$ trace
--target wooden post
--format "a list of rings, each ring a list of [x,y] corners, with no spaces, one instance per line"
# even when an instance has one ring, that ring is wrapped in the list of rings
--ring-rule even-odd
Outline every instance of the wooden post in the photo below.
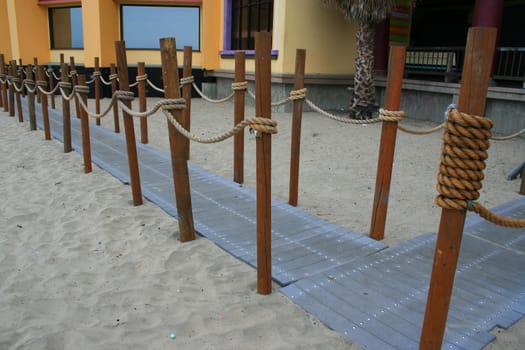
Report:
[[[64,151],[65,154],[72,151],[71,126],[70,106],[70,102],[62,96],[62,103],[63,125]],[[69,76],[68,67],[66,63],[62,63],[61,68],[61,82],[69,83]],[[64,92],[64,94],[69,95],[70,89],[66,87],[61,87]]]
[[[29,81],[34,81],[33,71],[31,66],[29,64],[27,67],[27,81],[26,80],[27,88],[27,99],[29,118],[30,130],[34,131],[37,130],[36,116],[35,105],[35,94],[31,90],[37,86],[33,83],[27,82]]]
[[[78,86],[78,72],[77,74],[75,63],[74,56],[70,56],[70,65],[71,81],[73,89],[77,84]],[[75,107],[76,117],[80,119],[80,108],[77,95],[76,94],[74,95]]]
[[[234,140],[233,180],[241,185],[244,181],[244,129],[233,136]],[[243,121],[245,117],[245,90],[234,90],[234,126]],[[234,83],[241,83],[246,81],[245,72],[245,51],[235,51],[235,72]]]
[[[392,171],[397,133],[397,122],[392,122],[386,121],[382,123],[382,128],[379,151],[375,190],[371,222],[370,237],[377,240],[382,240],[384,236]],[[388,67],[387,84],[385,98],[384,108],[391,111],[399,111],[400,105],[401,93],[405,59],[406,48],[402,46],[391,46]]]
[[[123,118],[127,150],[130,176],[130,180],[132,191],[133,204],[136,206],[143,203],[141,188],[139,168],[133,117],[127,113],[123,111]],[[129,86],[126,50],[124,41],[115,41],[115,44],[120,85],[120,90],[129,91]],[[127,107],[131,107],[131,101],[123,101]]]
[[[41,96],[40,101],[41,101],[42,115],[45,140],[51,140],[51,136],[49,116],[48,105],[48,99],[47,95],[43,93],[38,90],[39,95]],[[38,80],[42,81],[46,81],[45,68],[43,65],[38,68]]]
[[[80,114],[80,118],[82,137],[82,149],[84,164],[84,172],[89,174],[92,170],[91,149],[90,142],[89,117],[87,112],[81,106]],[[87,87],[85,75],[78,75],[78,85]],[[82,93],[81,96],[83,102],[87,107],[87,103],[88,98],[86,93]]]
[[[4,75],[4,79],[6,79],[6,83],[5,83],[0,86],[3,103],[3,110],[4,112],[8,112],[9,108],[9,104],[7,94],[7,80],[5,66],[6,68],[4,54],[0,54],[0,75]]]
[[[113,107],[114,123],[114,129],[115,133],[120,133],[119,112],[118,105],[114,103]],[[117,79],[111,79],[111,87],[112,95],[113,97],[118,88],[117,83]],[[110,73],[111,77],[116,76],[117,72],[115,64],[112,63],[110,66]]]
[[[35,78],[35,80],[38,79],[38,71],[39,67],[38,62],[38,58],[34,56],[34,60],[33,67],[32,67]],[[37,90],[35,95],[37,103],[41,103],[41,95]]]
[[[259,294],[270,294],[272,289],[271,238],[271,134],[261,133],[256,139],[256,182],[257,204],[257,288]],[[255,63],[256,117],[271,118],[271,33],[267,32],[260,32],[255,34],[255,42],[256,52]]]
[[[420,350],[436,350],[441,349],[453,287],[454,279],[460,248],[466,212],[465,210],[442,209],[441,217],[437,239],[424,320],[421,336]],[[493,28],[471,27],[469,31],[465,53],[465,59],[462,74],[462,82],[459,95],[458,110],[471,114],[483,116],[485,111],[486,97],[494,53],[497,29]]]
[[[190,131],[191,125],[191,98],[192,84],[188,83],[183,86],[182,91],[182,96],[186,102],[186,108],[183,112],[183,126],[186,130]],[[192,76],[192,46],[184,46],[183,63],[183,77],[188,78]],[[189,140],[184,143],[184,153],[188,161],[190,158],[190,144]]]
[[[303,107],[304,100],[293,100],[293,109],[291,143],[290,179],[289,196],[289,204],[293,206],[297,206],[298,200],[299,173],[300,157],[301,128]],[[304,88],[305,60],[306,51],[303,49],[297,49],[296,52],[295,78],[294,89],[296,91]]]
[[[8,114],[11,118],[15,116],[15,90],[13,85],[13,81],[12,80],[9,86],[9,95],[8,99],[9,99],[8,105],[9,109]],[[8,75],[13,78],[15,78],[15,71],[13,71],[13,66],[11,62],[10,63],[8,67]]]
[[[181,242],[187,242],[195,239],[195,234],[192,210],[190,186],[188,168],[184,145],[188,140],[176,130],[174,126],[168,121],[168,127],[173,176],[180,234],[179,238]],[[165,98],[180,98],[180,91],[178,70],[175,38],[161,38],[160,43],[163,83],[164,81]],[[183,115],[183,111],[179,110],[171,110],[170,112],[175,119],[182,124]]]
[[[519,193],[522,195],[525,195],[525,165],[522,170],[521,177],[521,184]]]
[[[55,90],[53,89],[55,88],[54,75],[53,77],[54,70],[52,67],[50,72],[48,69],[49,77],[48,76],[49,91]],[[51,104],[51,108],[54,109],[56,108],[55,101],[55,94],[51,94],[53,95],[50,95]]]
[[[143,112],[147,111],[146,84],[146,80],[139,80],[138,83],[139,107],[139,112]],[[140,118],[140,127],[141,143],[146,144],[148,143],[148,122],[147,118]],[[138,62],[137,69],[137,75],[142,76],[146,74],[145,69],[145,62]]]
[[[94,66],[95,64],[94,70],[95,74],[94,75],[94,84],[95,104],[95,113],[100,114],[101,105],[100,104],[100,68],[99,57],[95,57],[94,60]],[[101,124],[101,118],[96,118],[96,125],[100,126]]]
[[[5,73],[4,58],[3,54],[0,54],[0,78],[2,79],[6,79]],[[0,107],[4,108],[5,103],[7,103],[6,98],[4,98],[4,96],[2,92],[4,84],[0,82]]]
[[[21,96],[22,92],[20,92],[15,89],[16,107],[17,105],[18,120],[21,124],[24,120],[23,115],[23,112],[21,100]],[[21,85],[16,87],[20,89],[23,91],[23,79],[20,78],[24,76],[20,74],[20,73],[17,68],[16,60],[12,60],[11,63],[12,71],[14,72],[13,76],[19,80],[19,85]]]

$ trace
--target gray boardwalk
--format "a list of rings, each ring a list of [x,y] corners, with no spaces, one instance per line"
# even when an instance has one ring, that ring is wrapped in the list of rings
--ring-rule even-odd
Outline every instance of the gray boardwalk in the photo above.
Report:
[[[432,232],[395,246],[390,247],[312,216],[284,203],[272,201],[272,266],[274,280],[282,286],[281,292],[330,327],[367,349],[417,349],[425,307],[436,235]],[[445,349],[481,349],[495,337],[489,331],[496,326],[507,328],[525,315],[525,245],[525,229],[505,229],[486,222],[475,215],[467,219],[443,347]],[[212,174],[190,163],[190,179],[193,208],[196,230],[231,254],[255,267],[256,261],[255,193],[221,177]],[[142,189],[145,197],[176,217],[175,201],[169,156],[150,147],[139,144],[138,149]],[[124,136],[93,125],[90,129],[93,161],[98,165],[125,183],[129,182],[127,159]],[[525,196],[495,209],[500,213],[512,217],[525,218]],[[58,111],[50,111],[52,135],[62,141],[62,118]],[[74,149],[80,152],[80,135],[78,119],[72,118]]]

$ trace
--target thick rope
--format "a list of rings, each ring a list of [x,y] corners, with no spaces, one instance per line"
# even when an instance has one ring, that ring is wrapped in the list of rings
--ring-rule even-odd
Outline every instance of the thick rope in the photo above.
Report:
[[[246,119],[239,123],[230,130],[222,134],[211,137],[200,137],[186,130],[171,114],[168,110],[164,109],[163,110],[166,116],[169,121],[175,128],[181,134],[188,139],[199,143],[208,144],[221,142],[231,137],[243,129],[248,126],[255,131],[257,137],[262,133],[273,134],[277,133],[277,121],[267,118],[255,117]]]
[[[361,120],[351,119],[347,117],[343,117],[332,114],[325,111],[316,105],[311,101],[311,100],[307,99],[305,101],[307,105],[315,111],[319,113],[324,116],[336,121],[349,124],[361,125],[364,124],[370,124],[377,123],[382,121],[380,118],[366,119]]]
[[[201,97],[202,98],[206,101],[212,103],[223,103],[229,100],[234,96],[234,92],[233,92],[229,95],[221,99],[212,99],[205,95],[198,87],[194,82],[193,84],[192,84],[194,88]]]
[[[232,90],[235,91],[246,91],[248,87],[248,82],[246,81],[242,81],[244,82],[233,82],[232,85]]]
[[[523,128],[523,129],[513,134],[512,134],[505,136],[494,136],[493,135],[492,140],[499,141],[503,141],[512,139],[521,135],[525,133],[525,128]]]
[[[134,93],[129,91],[117,90],[112,96],[111,100],[109,104],[103,112],[99,113],[94,113],[89,111],[88,107],[84,102],[82,98],[79,98],[79,103],[88,116],[96,119],[100,119],[106,116],[112,109],[114,104],[117,101],[127,100],[130,101],[134,99]],[[89,88],[81,86],[76,86],[75,88],[77,93],[89,93]],[[86,89],[83,88],[88,88]]]
[[[166,92],[163,90],[165,89],[159,88],[152,83],[148,78],[147,80],[146,80],[149,86],[151,87],[155,90],[162,93]]]
[[[122,110],[130,115],[130,116],[138,118],[145,118],[150,116],[156,113],[160,109],[165,110],[163,111],[177,109],[181,110],[186,108],[185,99],[181,98],[176,98],[174,99],[164,99],[156,102],[153,108],[147,111],[141,112],[136,112],[132,110],[119,100],[119,106]]]
[[[184,85],[191,84],[193,84],[195,80],[194,81],[194,76],[188,76],[190,77],[186,77],[180,78],[180,88],[184,87]]]
[[[489,141],[491,136],[492,121],[488,118],[461,113],[456,109],[451,109],[445,127],[440,168],[437,189],[439,193],[435,200],[436,204],[443,208],[449,209],[474,211],[486,219],[498,225],[517,228],[525,226],[525,219],[518,220],[506,218],[493,213],[482,205],[474,201],[479,198],[479,191],[482,186],[481,181],[484,177],[485,161],[488,156]]]
[[[108,81],[106,81],[102,75],[101,76],[100,72],[98,72],[100,76],[100,80],[101,80],[103,84],[108,86],[112,84],[111,79]]]

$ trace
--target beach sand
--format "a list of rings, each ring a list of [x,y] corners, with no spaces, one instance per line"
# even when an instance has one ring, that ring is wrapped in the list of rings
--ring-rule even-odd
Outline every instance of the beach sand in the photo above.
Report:
[[[337,333],[330,330],[278,292],[276,283],[270,296],[256,294],[256,271],[203,238],[183,244],[178,241],[178,226],[176,220],[150,202],[134,207],[131,202],[131,189],[96,166],[92,174],[83,174],[82,156],[74,152],[65,154],[59,141],[44,141],[42,131],[29,131],[29,125],[0,112],[0,306],[0,349],[360,349]],[[299,208],[364,235],[368,234],[375,183],[380,125],[346,125],[325,118],[316,113],[304,113],[303,120],[299,196]],[[441,144],[440,133],[417,137],[399,132],[393,172],[389,209],[384,241],[390,246],[429,231],[437,231],[441,209],[433,203]],[[519,197],[519,180],[509,182],[505,177],[524,160],[525,138],[491,143],[480,202],[490,208]],[[272,194],[274,198],[288,201],[291,113],[272,113],[278,124],[279,134],[272,136]],[[196,134],[213,135],[232,127],[233,104],[210,104],[200,99],[192,99],[192,129]],[[191,144],[191,161],[215,173],[232,179],[233,142],[229,140],[215,145]],[[493,330],[498,338],[485,349],[522,349],[525,344],[525,323],[523,319],[507,331]],[[159,113],[148,119],[150,145],[164,151],[169,150],[166,119]],[[255,138],[246,132],[245,187],[255,187]],[[402,124],[416,128],[426,128],[435,125],[408,119]],[[113,128],[113,119],[108,116],[102,120],[102,127]],[[254,116],[253,108],[246,107],[246,117]],[[156,99],[148,99],[150,107]]]

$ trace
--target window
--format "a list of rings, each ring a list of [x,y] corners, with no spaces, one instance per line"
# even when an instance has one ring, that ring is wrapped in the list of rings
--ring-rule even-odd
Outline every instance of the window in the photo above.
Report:
[[[236,50],[253,50],[255,47],[254,33],[260,31],[272,31],[273,23],[273,0],[231,0],[231,26],[230,47],[227,49]]]
[[[52,49],[79,49],[83,48],[83,33],[82,14],[81,7],[64,7],[62,8],[49,8],[49,21],[51,38],[50,39]]]
[[[193,50],[200,51],[200,8],[187,6],[152,6],[130,5],[121,5],[121,27],[122,39],[125,40],[127,48],[136,49],[159,49],[159,39],[166,37],[175,37],[176,41],[177,49],[181,49],[185,46],[192,46]]]

